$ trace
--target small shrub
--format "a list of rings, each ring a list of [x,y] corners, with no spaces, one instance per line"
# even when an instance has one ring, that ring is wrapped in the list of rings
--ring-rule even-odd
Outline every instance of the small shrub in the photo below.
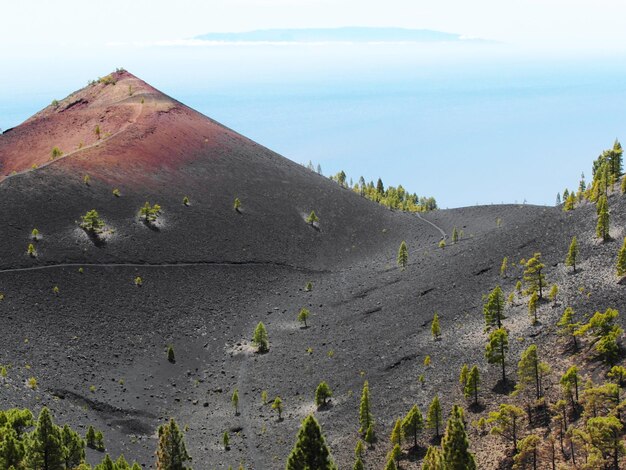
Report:
[[[427,355],[424,360],[423,363],[425,367],[429,367],[431,363],[431,359],[430,355]]]
[[[239,213],[240,211],[241,206],[241,202],[239,198],[235,198],[233,207],[235,211]]]
[[[305,220],[309,225],[313,226],[317,223],[319,223],[319,219],[315,212],[316,211],[311,211],[311,212],[307,217]]]
[[[78,272],[80,273],[78,274],[82,274],[84,273],[84,269],[83,267],[79,267]]]
[[[161,213],[161,206],[157,204],[151,206],[149,202],[146,202],[140,210],[140,215],[144,220],[145,224],[153,224],[158,218]]]
[[[1,366],[0,369],[0,377],[5,378],[7,377],[8,373],[7,367],[5,366]]]
[[[63,155],[63,152],[58,148],[60,147],[54,146],[51,151],[51,155],[52,159],[58,158],[59,157]]]
[[[90,184],[91,179],[89,175],[87,174],[86,173],[83,177],[83,181],[86,186],[89,186]]]
[[[38,166],[35,162],[31,167],[32,170],[36,170],[38,167]]]
[[[223,434],[223,438],[222,438],[224,450],[229,450],[229,445],[230,441],[228,432],[226,430]]]
[[[303,323],[305,328],[307,328],[308,327],[307,322],[308,317],[309,319],[310,314],[309,310],[305,308],[302,308],[299,313],[297,319],[299,322]]]
[[[174,350],[172,345],[169,345],[167,351],[167,360],[171,363],[176,363]]]
[[[268,400],[268,392],[265,390],[264,389],[261,393],[261,400],[263,404],[266,404]]]
[[[143,283],[143,281],[141,277],[137,276],[134,280],[134,284],[138,287],[141,287]]]
[[[269,351],[269,340],[268,336],[267,331],[263,322],[259,322],[254,332],[253,337],[253,341],[257,348],[259,353],[264,353]]]
[[[96,137],[99,141],[101,137],[101,130],[99,125],[97,124],[95,127],[94,132],[96,136]]]
[[[438,243],[439,248],[444,249],[446,247],[446,243],[444,239],[442,239],[439,243],[439,245]]]
[[[53,288],[53,293],[57,296],[58,296],[60,291],[58,286],[55,285]]]
[[[101,452],[103,452],[105,449],[103,433],[100,431],[96,431],[95,436],[95,449]]]
[[[306,284],[305,289],[305,291],[308,292],[312,291],[313,286],[311,281],[310,281]]]
[[[315,401],[317,406],[320,407],[327,405],[327,400],[332,397],[332,392],[330,388],[326,382],[322,380],[316,389],[315,394]]]
[[[39,232],[37,228],[33,228],[32,232],[31,233],[32,238],[34,241],[38,241]]]
[[[283,409],[282,400],[281,398],[277,396],[272,404],[272,409],[277,411],[279,420],[282,420],[282,413]]]
[[[81,217],[80,227],[89,233],[93,235],[97,235],[101,233],[104,226],[104,222],[100,217],[96,209],[88,211],[84,216]]]
[[[51,106],[55,107],[55,108],[59,106],[59,101],[57,99],[53,99],[51,103]]]
[[[115,197],[120,197],[121,195],[121,193],[119,189],[115,188],[112,192]]]
[[[37,252],[33,244],[31,244],[33,243],[29,244],[27,249],[27,253],[30,257],[35,258],[37,257]]]
[[[91,385],[89,388],[89,390],[92,394],[96,392],[96,387],[95,385]]]
[[[189,198],[186,196],[184,196],[183,201],[183,205],[188,206],[189,206],[190,202]]]
[[[38,383],[36,378],[34,377],[30,377],[27,382],[27,385],[30,389],[35,390],[38,388]]]

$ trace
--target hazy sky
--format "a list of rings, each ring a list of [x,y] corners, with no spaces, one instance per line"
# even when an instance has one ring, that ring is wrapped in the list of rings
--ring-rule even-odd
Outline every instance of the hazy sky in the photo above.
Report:
[[[145,42],[186,38],[212,31],[241,31],[253,29],[289,27],[381,26],[434,29],[502,41],[513,44],[563,49],[572,51],[591,50],[597,53],[626,49],[626,29],[622,26],[626,13],[626,3],[622,0],[380,0],[150,0],[91,2],[80,0],[21,0],[2,3],[3,26],[0,30],[0,47],[4,55],[18,55],[26,50],[32,53],[33,47],[43,51],[63,45],[87,46],[115,42]]]

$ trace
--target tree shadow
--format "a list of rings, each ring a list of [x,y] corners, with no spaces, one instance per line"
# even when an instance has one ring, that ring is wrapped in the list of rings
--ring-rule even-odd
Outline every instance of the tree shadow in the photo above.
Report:
[[[484,404],[479,401],[480,402],[470,404],[468,408],[470,412],[475,413],[479,413],[483,412],[486,408]]]
[[[106,244],[106,240],[102,238],[101,238],[99,233],[88,230],[84,230],[90,240],[94,245],[95,246],[100,248],[105,246]]]
[[[425,456],[428,449],[418,444],[417,446],[413,445],[408,449],[408,453],[406,459],[411,462],[416,462],[423,459]]]
[[[441,435],[437,436],[432,436],[429,440],[429,441],[432,445],[437,446],[441,444],[441,441],[443,436]]]
[[[333,402],[330,400],[318,406],[317,409],[319,411],[326,411],[331,410],[334,406]]]
[[[574,276],[580,273],[585,271],[584,269],[577,266],[576,269],[576,271],[572,270],[567,270],[566,274],[570,276]]]
[[[146,227],[155,232],[160,232],[160,228],[153,222],[147,221],[149,220],[144,219],[143,222]]]
[[[492,392],[502,395],[507,395],[514,391],[515,387],[515,381],[508,379],[504,380],[499,380],[492,389]]]

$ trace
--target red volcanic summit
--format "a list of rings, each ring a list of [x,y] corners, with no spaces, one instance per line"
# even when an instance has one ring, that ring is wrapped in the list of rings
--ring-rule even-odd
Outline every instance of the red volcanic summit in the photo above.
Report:
[[[136,180],[158,169],[175,169],[197,156],[210,150],[230,145],[235,141],[242,147],[249,144],[246,139],[165,95],[126,71],[118,71],[96,81],[62,100],[56,101],[17,127],[5,132],[0,143],[0,164],[1,178],[37,167],[42,167],[70,157],[71,163],[64,161],[64,165],[72,166],[83,171],[93,171],[103,178],[114,180],[131,176]],[[63,154],[53,154],[53,149],[58,149]]]

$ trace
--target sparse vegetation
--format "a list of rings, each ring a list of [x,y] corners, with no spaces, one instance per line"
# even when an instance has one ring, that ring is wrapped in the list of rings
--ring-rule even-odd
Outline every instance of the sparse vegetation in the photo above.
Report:
[[[253,342],[256,346],[259,353],[264,353],[269,351],[269,339],[265,325],[260,321],[254,331],[253,338]]]
[[[151,206],[149,202],[147,202],[140,208],[140,216],[144,221],[148,225],[153,225],[161,214],[161,206],[157,204]]]
[[[308,225],[314,226],[314,225],[319,223],[319,219],[315,212],[316,211],[311,211],[311,212],[307,217],[305,220]]]
[[[81,217],[80,227],[87,232],[92,235],[97,235],[101,234],[104,227],[104,221],[100,217],[97,211],[95,209],[88,211],[85,215]]]
[[[176,361],[175,356],[174,349],[172,345],[169,345],[167,349],[167,358],[168,362],[173,363],[177,362]]]
[[[407,247],[405,241],[402,241],[399,248],[397,256],[397,263],[400,268],[404,270],[406,267],[408,263],[408,252]]]
[[[297,318],[299,322],[303,323],[305,329],[306,328],[308,327],[307,322],[308,317],[309,319],[310,314],[309,310],[305,308],[302,308],[299,313]]]

